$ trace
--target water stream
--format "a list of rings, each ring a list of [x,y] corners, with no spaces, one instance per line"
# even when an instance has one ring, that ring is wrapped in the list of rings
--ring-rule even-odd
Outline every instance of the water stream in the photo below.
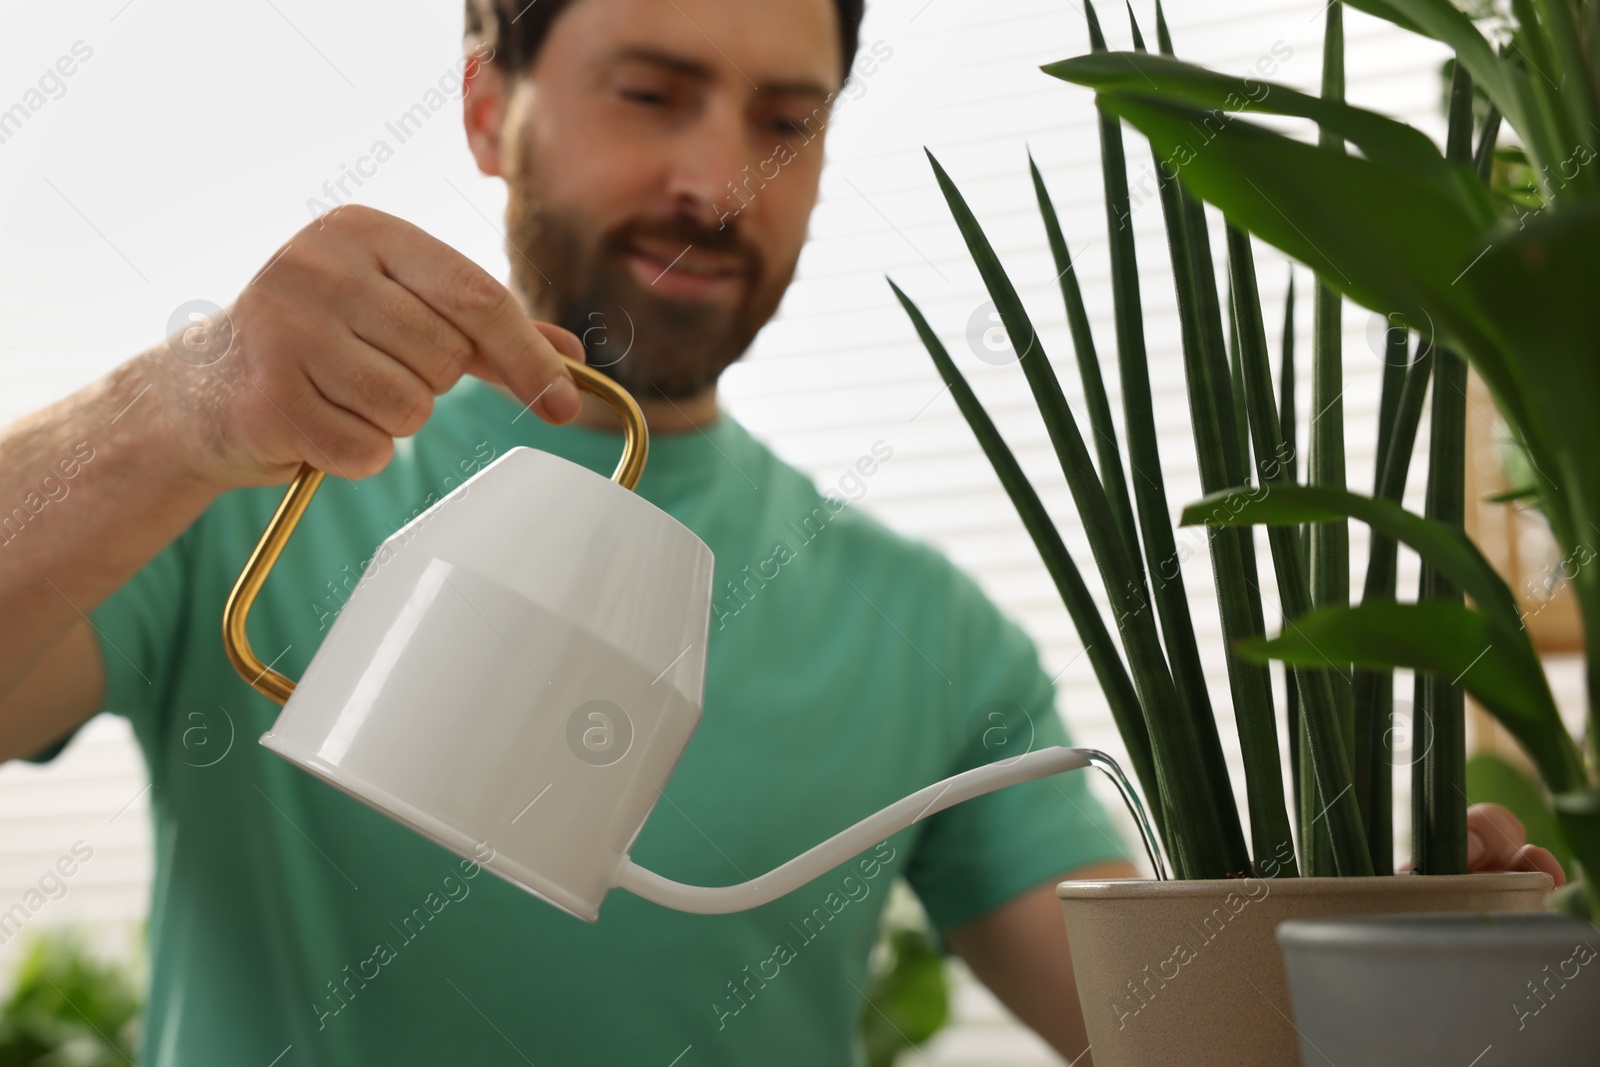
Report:
[[[1140,833],[1156,879],[1165,881],[1169,879],[1158,840],[1154,832],[1153,826],[1139,797],[1129,780],[1115,760],[1103,752],[1085,748],[1077,749],[1090,765],[1105,773],[1117,788]]]

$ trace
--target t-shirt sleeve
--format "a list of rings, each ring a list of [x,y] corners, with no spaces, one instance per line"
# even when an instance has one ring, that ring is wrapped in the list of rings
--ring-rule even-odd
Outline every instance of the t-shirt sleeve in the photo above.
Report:
[[[123,715],[136,723],[154,721],[170,692],[187,599],[187,540],[182,536],[156,556],[105,601],[87,614],[101,654],[107,684],[101,710]],[[56,742],[23,759],[35,763],[46,763],[57,757],[82,728],[81,724]]]
[[[1133,853],[1089,789],[1085,770],[1064,773],[1007,787],[944,810],[929,818],[910,860],[906,876],[940,934],[978,918],[1033,887],[1085,866],[1118,859],[1132,861]],[[1053,683],[1041,668],[1033,642],[989,601],[969,578],[950,567],[952,598],[945,647],[961,676],[952,678],[961,697],[953,712],[961,717],[958,752],[951,774],[1052,746],[1071,744],[1069,733],[1055,707]]]

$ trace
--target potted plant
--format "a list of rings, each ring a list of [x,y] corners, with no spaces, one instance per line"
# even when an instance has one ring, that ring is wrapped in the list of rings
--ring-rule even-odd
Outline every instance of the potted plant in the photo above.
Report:
[[[1314,267],[1333,284],[1364,305],[1428,325],[1439,344],[1434,418],[1459,423],[1465,359],[1483,376],[1525,462],[1527,482],[1511,494],[1535,504],[1563,555],[1557,580],[1569,586],[1581,617],[1586,668],[1588,758],[1565,731],[1514,594],[1430,494],[1428,516],[1409,515],[1382,491],[1364,499],[1331,487],[1293,487],[1273,500],[1253,501],[1223,521],[1289,523],[1355,517],[1418,551],[1433,576],[1418,604],[1371,597],[1358,605],[1328,604],[1253,651],[1297,664],[1326,665],[1331,657],[1384,671],[1399,665],[1458,680],[1522,745],[1543,778],[1562,844],[1584,873],[1586,897],[1568,900],[1571,909],[1595,913],[1600,867],[1600,577],[1595,568],[1600,496],[1595,413],[1600,407],[1600,320],[1583,285],[1600,260],[1600,175],[1594,167],[1600,92],[1594,3],[1517,0],[1476,20],[1443,0],[1352,0],[1352,5],[1449,45],[1456,52],[1450,144],[1442,157],[1415,130],[1370,113],[1334,106],[1312,115],[1325,134],[1318,146],[1301,145],[1247,123],[1230,122],[1183,179],[1238,224]],[[1054,72],[1097,89],[1102,107],[1131,121],[1162,153],[1176,147],[1197,104],[1195,68],[1152,69],[1138,55],[1123,55],[1121,73],[1093,71],[1101,56],[1069,61]],[[1385,958],[1396,940],[1440,938],[1440,931],[1338,923],[1294,934],[1304,967],[1316,957],[1352,991],[1362,984],[1354,960],[1373,978],[1392,969]],[[1520,142],[1499,156],[1522,167],[1532,180],[1511,204],[1497,203],[1465,174],[1469,165],[1487,177],[1503,124]],[[1480,921],[1463,919],[1455,933],[1503,962],[1501,987],[1523,992],[1515,938]],[[1470,100],[1475,85],[1489,104],[1474,148]],[[1593,929],[1575,924],[1551,935],[1587,945]],[[1462,969],[1443,951],[1432,954],[1440,973]],[[1458,788],[1458,760],[1435,768]],[[1341,154],[1345,138],[1362,150],[1359,158]],[[1204,502],[1185,517],[1210,522]],[[1138,62],[1139,85],[1124,79]]]
[[[1578,280],[1527,272],[1527,244],[1489,248],[1473,289],[1443,292],[1496,224],[1497,212],[1482,179],[1504,114],[1518,130],[1526,112],[1489,112],[1474,156],[1469,62],[1458,62],[1447,154],[1407,126],[1343,104],[1342,15],[1330,6],[1321,97],[1178,63],[1157,5],[1158,56],[1147,53],[1135,23],[1134,52],[1108,52],[1092,6],[1087,8],[1092,54],[1046,67],[1046,72],[1097,89],[1120,373],[1132,493],[1077,277],[1041,175],[1032,173],[1082,377],[1092,455],[1032,321],[972,212],[936,160],[936,176],[1043,415],[1115,618],[1117,642],[1035,491],[924,316],[897,286],[897,295],[1034,539],[1086,647],[1177,878],[1170,882],[1071,883],[1061,886],[1080,993],[1098,1065],[1293,1063],[1297,1045],[1273,930],[1283,919],[1361,914],[1539,909],[1551,883],[1543,874],[1466,875],[1463,688],[1495,711],[1528,749],[1565,805],[1563,829],[1579,861],[1594,855],[1572,841],[1582,819],[1598,820],[1580,753],[1561,726],[1535,656],[1508,632],[1503,585],[1462,533],[1462,353],[1478,363],[1545,474],[1537,491],[1563,509],[1551,521],[1576,536],[1586,519],[1574,502],[1600,500],[1600,473],[1574,460],[1600,451],[1577,436],[1600,433],[1598,379],[1577,355],[1597,330],[1563,335],[1553,312]],[[1120,121],[1126,119],[1151,138],[1178,302],[1190,413],[1205,498],[1184,516],[1206,526],[1249,808],[1248,841],[1237,811],[1200,662],[1156,444]],[[1313,399],[1306,484],[1298,484],[1292,400],[1292,322],[1285,321],[1281,402],[1277,400],[1247,228],[1316,270]],[[1344,462],[1339,294],[1401,317],[1389,334],[1373,496],[1350,494]],[[1416,668],[1427,752],[1414,768],[1413,877],[1394,877],[1387,738],[1394,666]],[[1529,387],[1508,347],[1538,342],[1564,370],[1589,376],[1559,410],[1589,412],[1559,445],[1537,409],[1547,398],[1513,393]],[[1398,508],[1430,378],[1433,382],[1427,517]],[[1266,523],[1285,634],[1269,642],[1250,523]],[[1305,145],[1233,117],[1245,109],[1318,121],[1321,143]],[[1361,603],[1351,608],[1348,517],[1374,526]],[[1417,548],[1425,561],[1421,604],[1396,602],[1396,543]],[[1202,196],[1227,215],[1228,297],[1219,294]],[[1266,656],[1287,663],[1289,750],[1284,758]],[[1410,27],[1447,0],[1361,1]],[[1584,246],[1548,237],[1535,248],[1564,270]],[[1294,193],[1295,218],[1271,217],[1274,204]],[[1412,323],[1434,323],[1412,352]],[[1516,299],[1537,296],[1541,315],[1530,317]],[[1294,815],[1283,796],[1286,763]]]

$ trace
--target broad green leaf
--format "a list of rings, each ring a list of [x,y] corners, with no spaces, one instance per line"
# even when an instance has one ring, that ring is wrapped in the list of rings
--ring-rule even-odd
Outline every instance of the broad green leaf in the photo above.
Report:
[[[1336,518],[1354,518],[1416,550],[1469,594],[1499,627],[1514,632],[1522,627],[1513,593],[1470,539],[1460,530],[1420,517],[1395,503],[1329,487],[1282,483],[1261,487],[1241,487],[1212,494],[1184,508],[1180,522],[1185,525],[1294,525],[1321,522]]]
[[[1493,243],[1465,277],[1463,287],[1480,303],[1507,356],[1501,364],[1484,367],[1484,378],[1526,445],[1544,510],[1568,554],[1586,545],[1593,551],[1600,539],[1600,416],[1600,363],[1600,302],[1594,298],[1593,279],[1600,270],[1600,205],[1587,205],[1533,220]],[[1594,581],[1596,567],[1578,570],[1579,585]],[[1592,629],[1600,629],[1600,617],[1585,610]]]
[[[1512,85],[1505,65],[1468,16],[1448,0],[1344,0],[1350,6],[1445,43],[1455,52],[1458,60],[1512,124],[1521,130],[1523,115],[1523,101]]]
[[[1324,608],[1291,621],[1280,637],[1246,644],[1241,651],[1298,665],[1324,667],[1344,661],[1375,668],[1406,667],[1455,679],[1497,717],[1528,751],[1553,791],[1563,791],[1585,781],[1581,759],[1560,718],[1538,660],[1518,653],[1484,615],[1456,603],[1433,601],[1414,604],[1375,602],[1348,608]]]
[[[1205,113],[1193,107],[1133,93],[1100,96],[1101,107],[1124,117],[1148,137],[1193,193],[1221,208],[1232,224],[1244,228],[1312,267],[1325,280],[1362,305],[1382,313],[1396,312],[1474,343],[1483,336],[1474,305],[1462,289],[1452,284],[1485,246],[1477,220],[1436,187],[1391,165],[1307,145],[1237,118],[1205,140],[1199,136]]]
[[[1493,244],[1467,276],[1467,286],[1502,339],[1504,359],[1497,363],[1478,362],[1486,380],[1521,441],[1540,490],[1540,503],[1563,552],[1562,571],[1569,570],[1584,624],[1591,671],[1600,660],[1600,500],[1600,368],[1600,302],[1594,299],[1592,280],[1600,264],[1600,204],[1589,204],[1540,217]],[[1588,729],[1592,737],[1600,737],[1600,702],[1591,694]]]
[[[1230,113],[1246,112],[1306,118],[1318,122],[1322,129],[1358,147],[1366,158],[1388,164],[1457,198],[1467,213],[1482,227],[1495,220],[1493,203],[1477,179],[1444,159],[1433,142],[1419,130],[1372,111],[1301,92],[1279,84],[1221,74],[1165,56],[1123,51],[1097,52],[1045,65],[1041,70],[1063,80],[1088,87],[1107,95],[1149,97],[1189,105],[1201,111],[1200,127],[1191,134],[1206,140],[1236,120]]]
[[[1556,794],[1553,798],[1553,808],[1557,822],[1566,843],[1581,865],[1590,903],[1591,915],[1600,916],[1600,792],[1591,788]]]

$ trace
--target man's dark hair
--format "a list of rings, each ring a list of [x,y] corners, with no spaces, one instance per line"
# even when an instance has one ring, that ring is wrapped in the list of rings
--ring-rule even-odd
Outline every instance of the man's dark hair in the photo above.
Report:
[[[480,39],[494,48],[494,61],[515,73],[523,72],[532,65],[551,25],[573,0],[465,0],[465,34]],[[835,0],[839,16],[842,77],[848,78],[859,44],[859,30],[864,11],[864,0]]]

